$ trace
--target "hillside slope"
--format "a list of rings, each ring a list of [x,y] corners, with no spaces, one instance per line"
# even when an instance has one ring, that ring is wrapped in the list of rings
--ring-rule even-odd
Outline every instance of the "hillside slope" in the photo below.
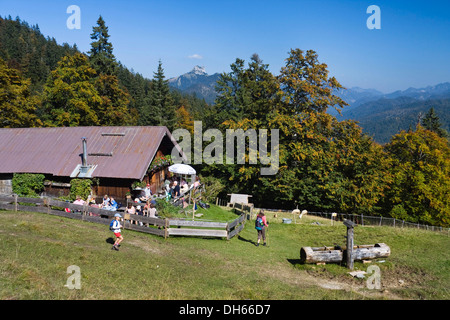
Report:
[[[441,250],[450,246],[450,238],[445,235],[423,230],[382,227],[359,227],[355,229],[355,241],[359,244],[387,243],[391,249],[391,256],[380,263],[382,290],[367,290],[364,281],[349,276],[347,268],[334,264],[320,266],[299,264],[299,251],[302,246],[344,245],[345,226],[340,223],[332,226],[328,220],[306,216],[295,224],[282,224],[269,215],[270,227],[268,235],[269,247],[255,247],[256,235],[253,224],[249,221],[239,236],[229,240],[178,237],[162,238],[127,230],[123,231],[124,239],[119,252],[111,250],[112,235],[107,226],[38,213],[0,211],[0,217],[3,222],[0,226],[0,276],[0,299],[53,299],[62,300],[85,299],[144,299],[233,300],[368,299],[449,299],[450,273],[448,262],[450,258],[448,250]],[[80,267],[81,290],[71,290],[66,287],[70,274],[65,270],[72,265]],[[355,261],[355,269],[366,270],[367,265]]]

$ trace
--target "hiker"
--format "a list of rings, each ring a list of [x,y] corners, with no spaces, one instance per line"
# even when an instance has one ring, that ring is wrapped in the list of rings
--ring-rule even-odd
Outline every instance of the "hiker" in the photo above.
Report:
[[[118,213],[117,212],[114,216],[114,220],[112,222],[110,226],[111,232],[112,230],[115,236],[116,236],[116,240],[114,244],[113,243],[112,251],[113,249],[117,251],[119,250],[118,248],[120,244],[123,240],[123,236],[121,234],[121,228],[123,228],[123,227],[120,223],[120,219],[123,217]]]
[[[265,247],[266,245],[266,227],[268,227],[268,223],[265,215],[263,209],[262,211],[261,209],[256,218],[255,225],[255,227],[258,233],[258,237],[256,246],[260,246],[259,245],[262,237],[264,243],[263,244]]]

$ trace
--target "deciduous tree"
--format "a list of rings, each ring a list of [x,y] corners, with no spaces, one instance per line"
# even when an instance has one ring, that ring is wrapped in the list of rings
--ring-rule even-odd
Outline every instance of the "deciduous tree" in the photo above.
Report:
[[[230,111],[230,119],[223,122],[223,129],[276,129],[280,130],[279,153],[279,172],[273,176],[262,176],[260,172],[261,164],[229,165],[212,167],[215,175],[225,178],[229,188],[235,192],[244,191],[253,194],[253,200],[262,206],[294,208],[297,204],[311,210],[329,210],[356,213],[379,213],[379,203],[390,180],[389,175],[383,173],[389,164],[384,157],[383,149],[374,144],[371,138],[363,134],[361,128],[351,121],[340,122],[334,117],[326,112],[329,107],[342,108],[347,104],[332,92],[343,88],[334,77],[329,77],[326,65],[319,62],[317,54],[310,50],[305,53],[298,49],[291,51],[284,67],[278,77],[273,76],[257,56],[253,56],[248,68],[244,68],[244,61],[237,59],[232,66],[232,72],[222,75],[221,80],[218,84],[218,109],[226,114]]]
[[[44,110],[43,114],[47,115],[46,119],[46,125],[59,126],[92,126],[101,124],[101,120],[98,113],[99,108],[103,101],[96,88],[95,81],[97,74],[90,64],[87,57],[84,54],[78,53],[72,56],[69,55],[62,58],[57,67],[50,75],[44,88]]]
[[[450,148],[445,138],[441,138],[437,134],[418,125],[415,131],[403,131],[392,138],[390,143],[384,147],[393,161],[391,172],[394,179],[385,201],[387,210],[393,217],[410,221],[450,227],[450,199],[449,195],[450,185]]]
[[[35,127],[42,126],[42,122],[36,115],[36,110],[40,103],[40,99],[36,96],[32,94],[30,87],[31,81],[28,79],[24,79],[19,71],[13,68],[9,68],[4,60],[0,59],[0,127],[6,128],[25,127]]]
[[[130,97],[128,93],[127,93],[119,87],[119,83],[117,77],[112,75],[100,74],[95,80],[95,87],[100,95],[101,101],[98,114],[101,125],[112,126],[135,125],[137,122],[137,112],[129,111],[128,106]]]

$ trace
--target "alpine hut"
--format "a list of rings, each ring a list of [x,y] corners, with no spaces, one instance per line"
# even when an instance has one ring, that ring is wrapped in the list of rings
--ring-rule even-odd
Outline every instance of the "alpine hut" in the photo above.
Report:
[[[157,160],[171,154],[173,148],[177,148],[178,152],[182,155],[182,151],[168,129],[162,126],[148,126],[104,127],[97,126],[93,127],[60,127],[38,128],[0,128],[0,193],[12,193],[11,183],[14,173],[36,173],[45,175],[45,186],[44,195],[51,196],[68,195],[70,190],[70,181],[75,178],[92,179],[92,193],[98,197],[107,194],[119,199],[125,199],[133,184],[150,184],[153,193],[157,193],[164,185],[170,163]]]

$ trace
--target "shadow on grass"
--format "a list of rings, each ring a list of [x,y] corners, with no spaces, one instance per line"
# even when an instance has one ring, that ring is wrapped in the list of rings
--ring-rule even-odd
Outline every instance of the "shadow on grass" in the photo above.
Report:
[[[115,240],[111,237],[108,238],[104,241],[109,244],[114,244],[115,242]]]
[[[257,243],[257,242],[247,239],[244,238],[239,235],[238,238],[238,240],[245,242],[252,243],[250,244],[256,245]]]
[[[304,264],[301,259],[288,259],[286,260],[294,266],[302,265]]]

